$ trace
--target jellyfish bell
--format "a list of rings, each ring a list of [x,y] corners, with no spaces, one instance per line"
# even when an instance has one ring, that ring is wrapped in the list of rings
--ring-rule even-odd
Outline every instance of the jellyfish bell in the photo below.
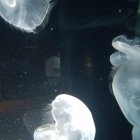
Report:
[[[19,29],[23,30],[27,32],[31,32],[35,33],[42,29],[48,22],[51,11],[55,4],[55,1],[51,0],[0,0],[0,16],[7,22],[13,26]]]
[[[139,62],[140,60],[131,60],[126,62],[118,69],[118,70],[115,75],[113,81],[112,86],[114,94],[115,97],[123,113],[126,118],[133,126],[132,134],[133,140],[139,140],[140,138],[140,120],[139,122],[140,116],[140,66]]]
[[[114,94],[121,109],[123,113],[127,119],[131,124],[135,126],[140,127],[140,120],[139,122],[140,114],[140,66],[139,61],[136,61],[136,62],[132,60],[132,61],[125,62],[119,69],[116,73],[113,80],[112,86],[114,93]]]
[[[92,115],[90,111],[87,107],[82,101],[77,98],[70,95],[64,94],[60,94],[55,98],[51,104],[51,111],[48,111],[47,107],[44,108],[42,114],[41,112],[42,119],[40,125],[36,126],[36,128],[33,133],[34,140],[81,140],[94,140],[95,134],[96,133],[95,126]],[[29,122],[34,119],[34,115],[30,115],[26,113],[26,115],[24,117],[24,121],[26,125],[27,126],[29,130],[29,127],[34,125],[38,119],[35,116],[36,120],[32,121],[33,125]],[[38,111],[36,114],[38,113],[40,114]]]
[[[95,135],[95,127],[91,113],[84,103],[78,99],[72,96],[64,94],[58,95],[52,103],[53,108],[52,113],[56,123],[56,130],[58,131],[57,135],[59,140],[62,137],[66,139],[68,138],[70,140],[70,139],[75,140],[93,140]]]

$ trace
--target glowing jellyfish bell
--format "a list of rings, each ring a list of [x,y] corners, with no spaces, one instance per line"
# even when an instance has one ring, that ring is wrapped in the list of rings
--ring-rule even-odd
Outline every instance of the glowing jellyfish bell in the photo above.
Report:
[[[139,140],[140,138],[140,44],[139,39],[135,39],[131,40],[127,39],[126,37],[122,35],[115,38],[112,43],[113,47],[118,50],[117,52],[111,55],[110,60],[113,66],[117,69],[115,74],[113,78],[113,81],[112,86],[115,97],[123,113],[129,122],[134,126],[133,129],[132,133],[133,137],[133,140]]]
[[[44,123],[35,129],[34,134],[33,133],[34,140],[94,140],[96,129],[95,131],[95,126],[92,115],[90,111],[84,103],[75,97],[65,94],[59,94],[54,100],[51,105],[52,107],[51,111],[48,112],[48,110],[43,112],[43,121]],[[24,121],[27,125],[27,122],[29,119],[27,114],[24,118]],[[45,119],[45,123],[44,121]]]
[[[52,0],[0,0],[0,16],[6,21],[10,24],[17,28],[24,30],[28,32],[36,32],[45,26],[48,22],[49,16],[51,11],[53,7],[55,2]]]

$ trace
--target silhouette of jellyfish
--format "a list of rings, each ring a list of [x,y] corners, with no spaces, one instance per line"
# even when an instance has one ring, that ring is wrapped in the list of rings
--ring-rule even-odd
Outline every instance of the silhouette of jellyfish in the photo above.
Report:
[[[0,16],[6,21],[10,24],[17,28],[24,30],[28,32],[36,32],[45,26],[48,22],[49,16],[51,11],[53,7],[55,2],[52,0],[0,0]]]
[[[140,43],[138,39],[130,40],[125,37],[126,36],[121,35],[121,36],[116,37],[112,42],[113,47],[118,50],[118,51],[110,56],[110,61],[117,71],[116,72],[114,76],[112,86],[115,97],[124,115],[129,122],[133,125],[133,129],[132,134],[133,140],[139,140],[140,138]]]
[[[94,140],[95,134],[95,125],[93,120],[92,115],[90,111],[84,103],[75,97],[65,94],[60,94],[62,95],[58,95],[51,104],[52,108],[48,110],[48,108],[47,106],[45,110],[43,110],[43,115],[42,124],[38,127],[35,130],[33,135],[34,139],[35,140]],[[32,116],[31,113],[26,113],[23,118],[24,122],[28,129],[32,128],[32,124],[29,124],[29,123],[34,116],[34,113]]]

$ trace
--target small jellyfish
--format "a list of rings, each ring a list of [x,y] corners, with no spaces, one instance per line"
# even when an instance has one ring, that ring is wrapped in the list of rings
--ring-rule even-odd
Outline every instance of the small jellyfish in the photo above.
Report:
[[[40,30],[47,24],[49,19],[50,13],[55,3],[53,0],[0,0],[0,16],[7,22],[15,27],[28,32],[34,32],[34,33],[39,31]]]
[[[61,63],[60,56],[52,56],[50,57],[49,57],[45,63],[45,75],[48,77],[60,77],[61,75]]]
[[[118,50],[117,52],[112,55],[111,54],[110,60],[112,64],[117,70],[113,78],[112,86],[114,94],[115,97],[124,115],[129,122],[133,125],[133,129],[132,133],[133,137],[133,140],[139,140],[140,138],[140,43],[138,38],[131,40],[128,39],[124,36],[122,35],[115,38],[112,43],[113,47]]]
[[[64,94],[60,94],[54,99],[51,105],[51,110],[49,109],[48,111],[48,107],[42,110],[41,116],[43,116],[42,119],[42,124],[36,128],[35,129],[33,133],[34,140],[94,140],[95,134],[96,133],[94,121],[92,115],[90,111],[84,103],[80,100],[70,95]],[[32,128],[34,124],[33,125],[29,124],[30,120],[35,116],[28,113],[26,115],[25,113],[23,120],[28,129]],[[37,122],[38,119],[35,117]]]

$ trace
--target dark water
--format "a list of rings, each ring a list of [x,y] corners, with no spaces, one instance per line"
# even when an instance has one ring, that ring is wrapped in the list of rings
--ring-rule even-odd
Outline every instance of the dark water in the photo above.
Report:
[[[69,2],[59,1],[52,14],[49,25],[43,31],[36,35],[24,33],[11,27],[2,20],[0,23],[0,140],[31,140],[32,137],[25,127],[22,119],[25,112],[29,110],[41,107],[41,104],[48,104],[53,100],[55,96],[61,93],[65,93],[73,95],[82,100],[90,109],[93,115],[97,131],[95,140],[131,140],[131,126],[124,117],[120,110],[116,101],[110,90],[110,86],[109,74],[111,70],[111,65],[109,61],[109,57],[114,51],[111,45],[112,39],[118,35],[125,34],[129,36],[134,36],[135,34],[133,29],[128,27],[126,23],[135,16],[135,5],[137,8],[137,3],[130,3],[126,1],[121,1],[121,4],[117,1],[112,4],[112,2],[108,0],[100,3],[91,1],[85,1],[78,2],[68,1]],[[95,16],[100,15],[103,17],[109,15],[110,18],[100,18],[94,25],[100,24],[100,26],[87,26],[85,22],[81,26],[79,21],[73,22],[72,26],[69,25],[70,29],[68,30],[63,30],[59,23],[62,23],[64,15],[66,21],[77,19],[94,14],[94,9],[96,8]],[[52,56],[59,56],[61,64],[61,77],[47,77],[45,74],[45,61]],[[110,9],[121,9],[125,12],[118,18],[122,20],[112,21],[115,18],[111,18],[112,15],[110,10],[105,13],[97,12],[97,11],[103,8]],[[80,26],[85,28],[81,29],[73,28],[73,24],[77,27]],[[104,25],[100,23],[105,21],[109,24]],[[58,16],[55,12],[60,10],[60,13]],[[132,11],[126,17],[128,11]],[[55,30],[50,30],[52,26]],[[100,7],[101,4],[105,7]],[[63,7],[66,8],[59,10]],[[63,22],[64,26],[65,22]]]

